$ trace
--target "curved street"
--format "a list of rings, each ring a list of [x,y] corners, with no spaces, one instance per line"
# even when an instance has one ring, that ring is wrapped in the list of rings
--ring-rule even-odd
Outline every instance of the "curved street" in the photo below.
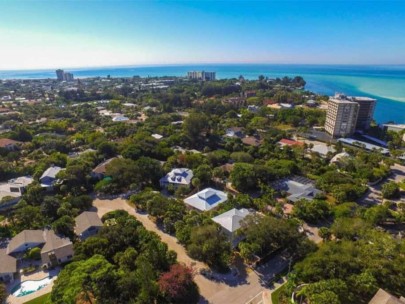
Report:
[[[168,248],[176,252],[178,261],[194,267],[197,273],[195,277],[195,281],[199,287],[201,296],[200,303],[209,303],[216,304],[231,303],[235,304],[256,303],[263,303],[261,297],[257,297],[261,292],[266,291],[267,296],[271,293],[271,289],[262,285],[262,281],[259,274],[247,268],[241,269],[239,278],[233,278],[229,275],[221,275],[217,274],[215,279],[211,280],[208,279],[198,273],[199,269],[207,267],[204,263],[194,260],[188,256],[184,247],[178,243],[176,238],[163,232],[149,219],[147,214],[141,214],[136,212],[133,207],[128,204],[126,200],[119,198],[111,200],[94,199],[93,205],[97,210],[97,212],[100,217],[111,211],[118,210],[125,210],[130,214],[137,218],[144,226],[147,229],[154,232],[160,236],[161,240],[167,244]],[[284,265],[282,260],[275,261],[274,270],[277,270]],[[261,298],[258,300],[250,301],[254,298]]]

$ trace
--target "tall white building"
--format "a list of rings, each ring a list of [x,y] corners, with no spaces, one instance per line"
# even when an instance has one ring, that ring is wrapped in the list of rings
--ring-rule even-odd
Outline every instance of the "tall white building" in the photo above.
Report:
[[[363,131],[368,129],[373,118],[376,102],[376,98],[348,96],[338,93],[335,96],[330,98],[328,105],[327,116],[325,126],[325,130],[334,137],[342,137],[350,135],[357,130]]]
[[[64,79],[64,71],[60,69],[58,69],[57,71],[56,69],[56,74],[58,82],[59,81],[63,81]]]
[[[325,125],[325,129],[328,133],[334,137],[343,137],[348,136],[353,134],[356,128],[357,119],[359,110],[359,103],[345,99],[331,98],[328,102],[328,106]]]
[[[73,81],[74,79],[74,78],[73,74],[68,72],[64,72],[64,70],[58,69],[57,71],[56,69],[56,74],[58,82],[59,81]]]
[[[74,77],[72,73],[65,72],[64,75],[64,80],[67,81],[73,81],[74,79]]]
[[[207,81],[215,80],[216,78],[216,72],[195,71],[190,71],[187,73],[187,77],[190,79],[200,80]]]

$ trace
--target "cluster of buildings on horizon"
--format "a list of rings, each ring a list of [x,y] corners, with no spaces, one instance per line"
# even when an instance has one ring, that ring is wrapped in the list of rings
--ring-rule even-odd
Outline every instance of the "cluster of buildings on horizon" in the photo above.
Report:
[[[371,121],[372,121],[376,104],[376,99],[365,97],[357,97],[349,96],[339,93],[334,95],[336,96],[329,98],[325,124],[325,131],[334,137],[344,137],[349,136],[355,133],[355,131],[364,131],[369,129]]]
[[[216,72],[197,71],[189,71],[187,74],[187,78],[190,79],[194,80],[211,81],[216,80]]]
[[[65,70],[59,69],[57,71],[56,69],[56,74],[58,82],[59,81],[73,81],[74,79],[74,75],[71,73],[63,71]]]

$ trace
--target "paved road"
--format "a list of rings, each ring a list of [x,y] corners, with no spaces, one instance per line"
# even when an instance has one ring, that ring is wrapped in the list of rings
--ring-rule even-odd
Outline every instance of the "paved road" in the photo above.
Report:
[[[269,288],[263,286],[259,275],[249,269],[240,269],[240,277],[236,279],[228,275],[217,275],[216,280],[209,280],[200,274],[196,274],[195,281],[199,287],[202,298],[200,303],[225,304],[223,303],[244,304],[261,292],[266,290],[272,292]],[[126,210],[130,214],[136,217],[145,227],[145,228],[158,234],[163,242],[167,244],[169,249],[174,250],[177,254],[178,261],[189,265],[193,265],[197,270],[206,266],[204,263],[191,259],[187,254],[183,246],[177,243],[177,238],[164,233],[156,227],[156,225],[149,219],[147,215],[138,213],[123,199],[118,198],[113,200],[103,200],[97,199],[92,202],[97,211],[100,217],[109,211],[118,210]]]

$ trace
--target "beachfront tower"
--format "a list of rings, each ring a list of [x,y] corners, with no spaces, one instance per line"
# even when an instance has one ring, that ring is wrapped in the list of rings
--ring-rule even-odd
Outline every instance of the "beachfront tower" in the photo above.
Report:
[[[64,71],[60,69],[58,69],[57,71],[56,69],[56,74],[58,82],[59,81],[63,81],[64,79]]]
[[[372,121],[376,104],[376,99],[371,98],[367,97],[352,97],[352,100],[358,103],[359,105],[359,109],[356,126],[356,130],[361,130],[361,131],[369,129],[371,121]]]
[[[357,119],[359,111],[359,103],[349,100],[345,98],[330,98],[328,102],[328,107],[326,116],[325,129],[328,133],[334,137],[344,137],[352,135],[355,131],[356,127]]]
[[[216,73],[214,72],[196,71],[191,71],[187,73],[187,77],[190,79],[200,80],[207,81],[215,80],[216,78]]]

